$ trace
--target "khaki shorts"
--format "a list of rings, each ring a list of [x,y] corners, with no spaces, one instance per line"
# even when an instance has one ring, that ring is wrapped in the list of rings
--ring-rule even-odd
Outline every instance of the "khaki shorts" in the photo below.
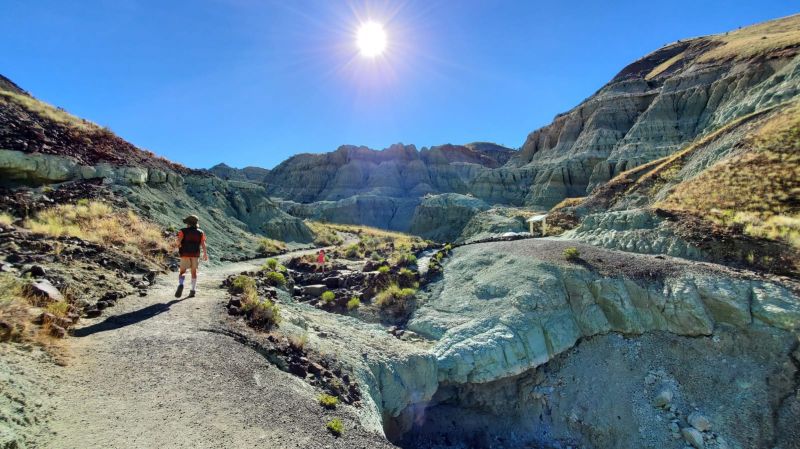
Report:
[[[181,257],[179,266],[181,270],[189,270],[187,269],[195,270],[199,267],[199,257]]]

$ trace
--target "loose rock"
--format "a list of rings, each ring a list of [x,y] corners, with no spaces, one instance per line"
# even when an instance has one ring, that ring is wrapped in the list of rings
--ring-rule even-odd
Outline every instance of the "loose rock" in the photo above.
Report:
[[[704,443],[702,434],[696,429],[691,427],[687,427],[681,430],[682,435],[687,442],[697,449],[704,449]]]

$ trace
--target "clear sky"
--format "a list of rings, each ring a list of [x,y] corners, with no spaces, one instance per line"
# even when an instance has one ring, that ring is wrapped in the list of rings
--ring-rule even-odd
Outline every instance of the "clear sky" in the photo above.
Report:
[[[234,166],[256,165],[270,168],[295,153],[331,151],[343,143],[382,148],[396,142],[415,143],[417,147],[484,140],[519,148],[527,134],[592,94],[627,64],[669,42],[693,36],[715,33],[798,12],[798,2],[785,0],[735,1],[676,0],[668,2],[618,1],[403,0],[397,1],[298,0],[79,0],[0,0],[0,72],[39,98],[109,128],[133,143],[191,167],[208,167],[222,161]],[[381,23],[387,35],[386,52],[373,60],[360,55],[355,42],[359,23],[369,20]]]

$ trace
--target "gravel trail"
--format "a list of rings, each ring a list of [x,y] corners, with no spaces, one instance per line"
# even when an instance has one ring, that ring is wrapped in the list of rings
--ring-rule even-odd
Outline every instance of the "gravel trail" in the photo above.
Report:
[[[215,330],[225,329],[227,320],[221,303],[225,293],[218,285],[227,275],[259,267],[261,260],[214,267],[201,265],[197,298],[178,300],[174,299],[175,274],[159,278],[147,297],[127,297],[98,319],[82,321],[70,339],[71,353],[66,367],[57,367],[59,380],[52,390],[53,412],[49,426],[52,432],[37,442],[37,446],[67,449],[112,448],[242,448],[248,447],[293,448],[367,448],[394,447],[381,437],[357,428],[354,411],[345,406],[327,412],[316,403],[319,392],[301,380],[272,366],[256,351]],[[345,434],[337,439],[327,432],[325,424],[336,416],[345,423]]]

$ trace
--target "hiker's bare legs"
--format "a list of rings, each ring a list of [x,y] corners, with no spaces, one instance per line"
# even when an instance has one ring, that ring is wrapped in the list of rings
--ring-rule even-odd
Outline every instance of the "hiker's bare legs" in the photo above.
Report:
[[[195,293],[197,281],[197,268],[193,267],[191,270],[191,292],[189,292],[193,295]]]
[[[179,274],[178,278],[179,282],[178,290],[176,292],[175,297],[180,297],[182,293],[185,277],[186,268],[182,266],[179,269]]]

